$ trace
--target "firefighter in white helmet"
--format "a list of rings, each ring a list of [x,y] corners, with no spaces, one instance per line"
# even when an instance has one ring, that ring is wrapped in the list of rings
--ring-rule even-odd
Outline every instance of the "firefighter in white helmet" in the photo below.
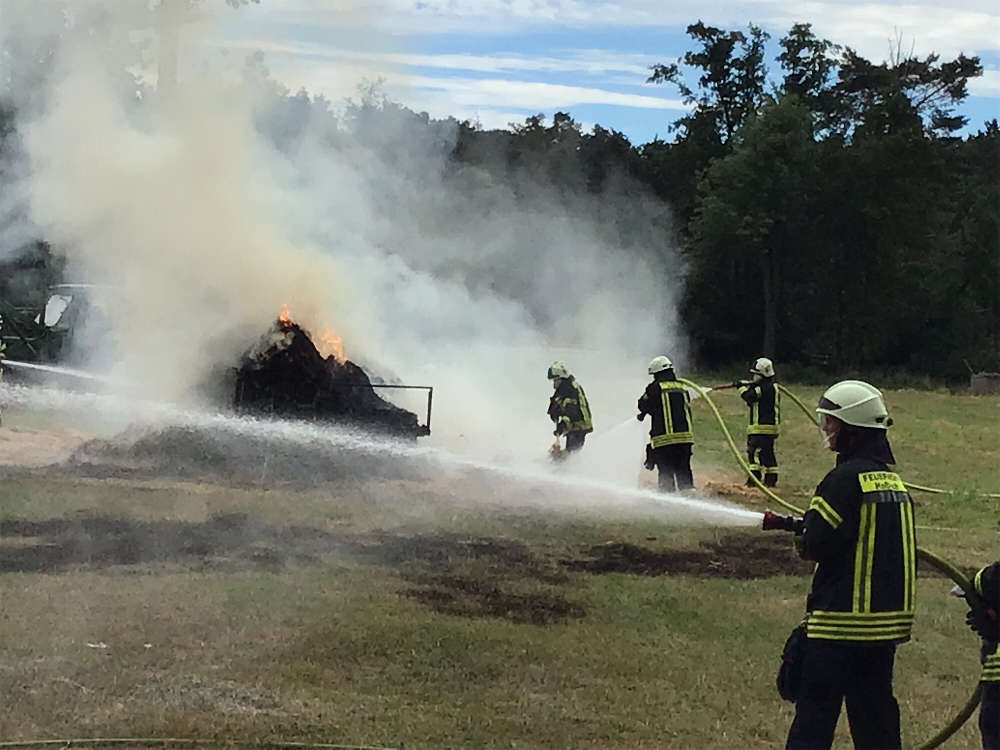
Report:
[[[548,414],[555,426],[554,433],[557,439],[565,434],[566,440],[565,450],[571,452],[581,449],[584,444],[586,435],[594,430],[589,404],[583,388],[569,371],[563,362],[555,361],[549,366],[547,375],[553,386],[553,394],[549,401]]]
[[[647,414],[651,417],[650,443],[647,447],[646,468],[658,468],[658,488],[664,491],[685,490],[693,487],[693,478],[690,464],[693,442],[693,437],[689,395],[685,387],[677,381],[672,362],[667,356],[656,356],[649,364],[648,372],[653,378],[638,401],[638,420],[643,420]]]
[[[780,394],[774,383],[775,372],[772,360],[765,357],[759,357],[750,368],[753,379],[733,381],[732,386],[740,389],[740,396],[746,403],[749,409],[747,432],[747,449],[748,461],[753,474],[767,486],[772,487],[776,486],[778,481],[778,463],[774,446],[780,430]],[[754,482],[748,477],[747,486],[755,486]]]
[[[807,600],[800,680],[790,697],[797,708],[785,748],[831,748],[841,708],[845,701],[852,738],[857,748],[900,748],[900,716],[891,685],[896,646],[910,639],[916,586],[916,547],[913,505],[903,481],[889,468],[895,461],[886,433],[891,422],[881,392],[864,381],[846,380],[831,386],[820,399],[817,410],[824,446],[837,453],[836,466],[820,482],[804,516],[797,542],[802,557],[817,564]]]

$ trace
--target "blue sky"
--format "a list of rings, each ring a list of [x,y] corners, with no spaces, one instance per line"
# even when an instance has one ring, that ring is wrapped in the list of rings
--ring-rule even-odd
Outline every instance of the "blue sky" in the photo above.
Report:
[[[839,0],[790,2],[779,0],[717,0],[713,3],[673,0],[264,0],[260,4],[228,12],[217,43],[233,54],[261,50],[273,75],[294,91],[302,87],[336,101],[355,94],[360,81],[379,81],[389,97],[437,117],[451,116],[477,121],[486,128],[501,127],[537,112],[567,111],[587,126],[597,123],[624,132],[635,144],[670,135],[669,125],[685,112],[674,87],[644,84],[650,64],[675,61],[691,44],[683,29],[698,20],[732,30],[756,22],[772,35],[772,47],[794,22],[811,22],[817,35],[853,48],[873,60],[884,59],[894,38],[920,56],[935,51],[947,59],[961,52],[980,55],[987,73],[971,85],[972,94],[960,111],[970,119],[969,130],[978,131],[987,119],[1000,116],[1000,10],[984,0],[913,0],[905,2]]]

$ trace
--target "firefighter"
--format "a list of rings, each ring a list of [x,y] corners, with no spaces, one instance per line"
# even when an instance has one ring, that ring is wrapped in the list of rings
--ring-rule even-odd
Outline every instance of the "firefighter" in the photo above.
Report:
[[[1000,560],[978,571],[971,583],[977,597],[971,597],[970,609],[966,617],[967,624],[982,638],[981,657],[983,668],[981,678],[981,699],[979,717],[979,724],[983,750],[1000,750],[1000,646],[1000,623],[997,618],[1000,607]]]
[[[890,421],[881,392],[866,382],[847,380],[830,387],[819,401],[820,428],[825,447],[837,453],[836,465],[821,481],[804,516],[801,533],[795,540],[801,556],[817,563],[806,605],[805,641],[800,682],[795,694],[796,711],[785,748],[830,748],[841,707],[845,703],[855,748],[900,748],[900,717],[892,686],[896,645],[909,640],[914,610],[916,558],[913,505],[901,478],[888,468],[895,460],[886,434]]]
[[[561,361],[554,361],[548,369],[548,377],[552,382],[554,392],[549,402],[548,415],[555,425],[554,435],[558,438],[564,434],[566,438],[565,451],[570,452],[577,451],[583,447],[586,435],[593,431],[591,413],[584,390]]]
[[[757,359],[750,369],[753,379],[736,381],[731,385],[740,389],[740,396],[749,406],[749,414],[747,430],[747,455],[751,470],[755,477],[769,487],[777,486],[778,479],[778,464],[775,452],[775,443],[779,434],[780,418],[780,394],[774,384],[775,373],[773,363],[769,358],[762,357]],[[754,482],[748,477],[746,486],[755,486]]]
[[[684,386],[678,382],[670,359],[663,355],[655,357],[649,364],[648,373],[654,377],[638,401],[637,419],[642,421],[648,414],[651,418],[650,443],[647,447],[647,469],[658,468],[658,488],[663,491],[685,490],[693,488],[693,478],[690,463],[693,441],[689,394]]]

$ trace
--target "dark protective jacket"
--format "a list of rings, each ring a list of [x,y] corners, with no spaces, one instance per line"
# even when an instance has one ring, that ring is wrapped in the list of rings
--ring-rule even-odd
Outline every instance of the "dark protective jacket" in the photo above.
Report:
[[[556,432],[561,435],[573,432],[589,433],[593,431],[591,414],[586,396],[583,389],[573,376],[561,379],[550,400],[548,414],[556,426]]]
[[[975,591],[987,605],[995,610],[1000,610],[1000,560],[977,572],[973,579]],[[982,643],[981,660],[983,664],[982,681],[987,682],[1000,682],[1000,646],[995,642],[983,639]]]
[[[768,377],[756,382],[749,382],[740,389],[740,396],[749,406],[749,416],[747,430],[747,435],[778,435],[780,424],[780,394],[775,385],[772,378]]]
[[[649,384],[638,401],[637,407],[640,414],[649,414],[651,418],[650,438],[653,448],[677,444],[694,444],[690,408],[690,398],[685,386],[676,381],[676,377],[671,370],[669,373],[657,373],[653,382]]]
[[[916,549],[913,503],[900,477],[887,469],[891,452],[883,430],[856,428],[849,449],[839,454],[836,467],[820,482],[803,520],[802,557],[818,562],[807,601],[806,629],[808,638],[846,641],[863,644],[907,641],[910,635],[914,611]]]

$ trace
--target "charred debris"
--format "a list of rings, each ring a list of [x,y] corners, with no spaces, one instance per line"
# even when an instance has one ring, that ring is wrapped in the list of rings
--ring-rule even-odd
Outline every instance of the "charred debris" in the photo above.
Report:
[[[282,313],[274,325],[245,356],[237,371],[233,404],[237,413],[293,419],[305,419],[355,427],[391,436],[412,439],[429,434],[432,391],[430,387],[374,383],[361,367],[345,358],[342,362],[333,354],[325,356],[318,350],[309,333]],[[425,425],[419,424],[417,415],[382,398],[375,389],[417,388],[427,390],[427,409]]]

